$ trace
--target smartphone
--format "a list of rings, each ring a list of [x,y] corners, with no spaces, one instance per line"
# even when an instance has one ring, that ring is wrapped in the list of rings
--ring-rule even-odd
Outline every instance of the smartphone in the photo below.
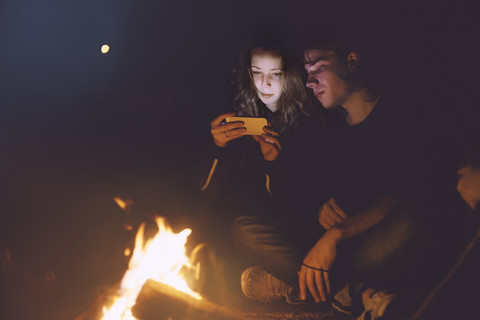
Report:
[[[226,122],[244,121],[244,126],[246,129],[245,135],[260,135],[264,133],[263,127],[268,125],[267,122],[266,118],[252,117],[226,117]]]

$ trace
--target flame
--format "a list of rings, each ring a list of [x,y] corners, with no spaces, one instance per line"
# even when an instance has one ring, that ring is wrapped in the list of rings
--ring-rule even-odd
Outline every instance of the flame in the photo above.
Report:
[[[200,295],[189,288],[181,273],[183,267],[191,268],[190,264],[185,252],[185,245],[187,238],[191,233],[191,229],[185,229],[177,234],[173,233],[163,217],[156,217],[155,220],[159,230],[155,236],[144,244],[144,234],[145,224],[141,225],[137,233],[135,241],[135,246],[132,257],[129,263],[129,267],[122,280],[121,287],[113,305],[109,308],[103,306],[103,315],[102,320],[135,320],[132,314],[131,309],[135,304],[136,299],[147,279],[151,279],[171,286],[178,290],[188,294],[199,300],[202,299]]]
[[[123,199],[119,197],[114,197],[113,199],[118,206],[123,210],[127,210],[126,209],[128,205],[127,201],[126,201]]]

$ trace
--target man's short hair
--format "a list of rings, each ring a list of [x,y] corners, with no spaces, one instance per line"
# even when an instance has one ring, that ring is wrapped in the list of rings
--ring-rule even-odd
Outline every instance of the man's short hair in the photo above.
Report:
[[[361,53],[361,47],[357,37],[350,33],[342,32],[341,30],[333,29],[329,27],[321,26],[304,26],[299,28],[297,38],[299,42],[299,48],[302,52],[308,49],[324,49],[329,50],[337,54],[342,59],[346,59],[349,53],[353,51]]]
[[[360,56],[360,64],[358,68],[354,73],[351,80],[356,86],[360,86],[366,88],[372,99],[376,98],[383,90],[382,86],[385,77],[381,74],[382,68],[380,68],[378,51],[369,38],[360,30],[348,32],[339,28],[332,29],[331,27],[317,26],[313,27],[304,27],[299,29],[297,38],[298,44],[298,51],[301,55],[303,60],[303,51],[310,49],[319,49],[328,50],[334,53],[339,57],[340,61],[346,64],[347,58],[350,52],[357,52]]]

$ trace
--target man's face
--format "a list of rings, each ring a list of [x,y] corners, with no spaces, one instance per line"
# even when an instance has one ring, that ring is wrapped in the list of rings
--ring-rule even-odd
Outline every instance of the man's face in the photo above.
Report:
[[[308,77],[306,85],[308,88],[312,89],[315,96],[322,104],[324,108],[329,109],[343,105],[352,92],[351,87],[348,82],[344,80],[348,71],[346,66],[342,63],[337,55],[331,51],[323,49],[309,49],[305,51],[304,58],[304,67],[308,74]]]

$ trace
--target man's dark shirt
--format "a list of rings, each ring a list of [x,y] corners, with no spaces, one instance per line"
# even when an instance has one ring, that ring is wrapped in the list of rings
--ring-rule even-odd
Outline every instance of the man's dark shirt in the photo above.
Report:
[[[356,125],[348,125],[344,115],[329,121],[327,138],[324,146],[318,146],[320,151],[315,155],[320,163],[326,163],[324,169],[317,173],[315,180],[324,184],[323,190],[328,198],[332,197],[349,216],[354,215],[365,209],[382,197],[392,197],[400,200],[410,197],[418,185],[420,169],[423,165],[424,157],[420,155],[419,134],[413,119],[406,116],[401,104],[393,102],[385,97],[381,97],[378,103],[364,121]]]

